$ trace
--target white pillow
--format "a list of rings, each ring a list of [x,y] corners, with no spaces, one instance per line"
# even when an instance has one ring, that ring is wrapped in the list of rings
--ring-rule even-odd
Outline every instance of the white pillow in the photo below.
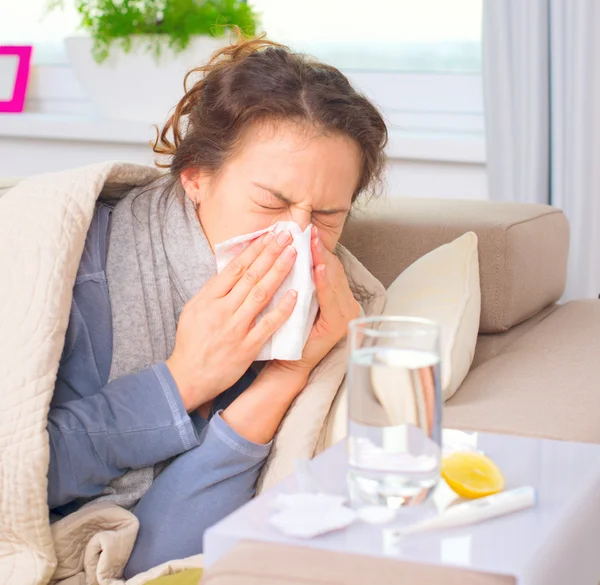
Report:
[[[477,240],[477,236],[470,232],[452,242],[435,249],[416,261],[397,277],[386,292],[386,304],[382,315],[389,315],[419,317],[436,321],[441,327],[442,389],[443,400],[447,400],[456,392],[469,371],[473,358],[478,335],[481,301]],[[318,454],[347,436],[347,392],[344,384],[336,396],[323,429],[317,449]],[[387,403],[389,407],[386,411],[391,412],[400,407],[395,403],[399,396],[378,394],[378,399]]]
[[[427,318],[437,322],[441,326],[442,392],[444,400],[449,399],[460,386],[468,373],[473,359],[478,334],[481,305],[477,237],[474,233],[469,232],[450,243],[433,250],[416,261],[398,276],[388,289],[386,295],[386,304],[383,315],[391,315]]]

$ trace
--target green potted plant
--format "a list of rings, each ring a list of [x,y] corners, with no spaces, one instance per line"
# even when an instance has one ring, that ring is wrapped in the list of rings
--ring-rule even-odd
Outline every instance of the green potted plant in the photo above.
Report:
[[[78,78],[91,99],[108,118],[134,120],[152,123],[161,123],[183,94],[183,78],[188,71],[207,62],[213,52],[229,42],[231,29],[238,26],[244,34],[250,36],[256,34],[257,14],[245,0],[76,0],[76,8],[81,17],[81,27],[88,35],[66,38],[67,53]],[[55,0],[54,6],[58,6],[65,0]]]

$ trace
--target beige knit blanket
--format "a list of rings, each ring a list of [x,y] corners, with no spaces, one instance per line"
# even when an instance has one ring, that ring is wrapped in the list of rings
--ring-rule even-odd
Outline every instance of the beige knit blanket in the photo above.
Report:
[[[121,576],[137,534],[137,521],[131,513],[113,504],[100,504],[81,510],[50,526],[47,505],[47,471],[49,454],[46,421],[67,326],[73,286],[95,202],[102,191],[122,192],[125,186],[143,185],[157,176],[158,171],[148,167],[116,162],[109,162],[58,173],[38,176],[23,181],[0,198],[0,415],[0,583],[8,585],[41,585],[51,581],[71,585],[114,585],[123,583]],[[328,416],[345,374],[345,347],[340,342],[314,371],[307,386],[287,414],[274,441],[274,446],[259,481],[261,489],[273,485],[291,472],[296,458],[312,456],[331,442],[336,435],[328,426]],[[385,301],[385,289],[346,250],[340,249],[340,256],[355,294],[366,315],[381,314]],[[153,578],[189,567],[202,567],[202,557],[197,556],[163,565],[130,580],[127,585],[140,585]]]

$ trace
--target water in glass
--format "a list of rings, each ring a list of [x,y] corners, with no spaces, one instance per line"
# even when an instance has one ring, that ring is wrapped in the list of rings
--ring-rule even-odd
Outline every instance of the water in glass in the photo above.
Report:
[[[347,381],[349,417],[349,487],[352,500],[361,503],[399,507],[423,502],[438,482],[440,475],[441,443],[441,416],[440,359],[438,347],[439,328],[433,323],[425,321],[380,318],[377,322],[368,319],[355,321],[351,327],[351,349]]]

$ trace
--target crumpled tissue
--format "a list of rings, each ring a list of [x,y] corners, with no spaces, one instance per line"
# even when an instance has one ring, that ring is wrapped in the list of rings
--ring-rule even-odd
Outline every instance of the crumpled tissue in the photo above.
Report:
[[[269,522],[287,536],[309,539],[322,534],[347,527],[356,520],[357,516],[355,511],[344,505],[346,497],[321,493],[293,493],[291,494],[279,494],[275,500],[275,506],[279,511],[270,518]]]
[[[292,243],[297,253],[295,264],[290,272],[267,306],[257,318],[257,323],[262,316],[274,309],[289,289],[297,290],[298,296],[293,313],[274,335],[265,344],[255,361],[264,361],[277,359],[284,360],[299,360],[302,356],[303,349],[313,326],[318,309],[313,273],[313,265],[311,247],[311,224],[303,231],[297,223],[290,221],[286,222],[278,222],[266,229],[232,238],[216,245],[215,254],[219,274],[230,261],[255,239],[270,230],[277,234],[285,230],[289,231],[293,239]]]

